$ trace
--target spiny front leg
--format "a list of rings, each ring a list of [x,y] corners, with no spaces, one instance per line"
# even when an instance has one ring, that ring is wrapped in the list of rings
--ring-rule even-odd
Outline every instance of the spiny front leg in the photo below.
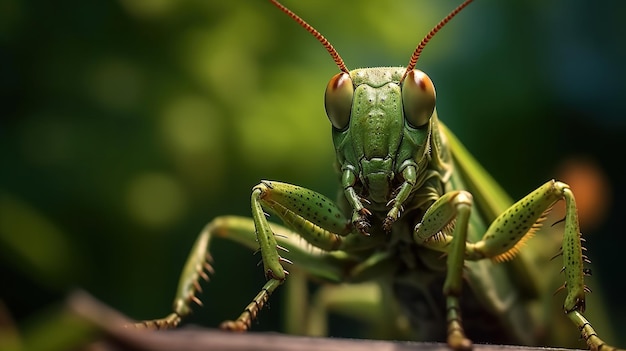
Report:
[[[251,201],[252,205],[252,215],[254,223],[257,241],[259,245],[265,274],[268,281],[262,289],[236,320],[222,323],[221,328],[229,330],[244,331],[250,328],[251,323],[265,304],[275,289],[284,282],[288,274],[282,264],[291,262],[283,257],[278,253],[279,249],[287,251],[284,247],[278,245],[277,240],[263,210],[264,207],[279,217],[286,225],[294,230],[310,244],[322,250],[329,251],[340,249],[343,243],[342,237],[352,232],[352,227],[336,205],[331,200],[311,190],[285,183],[270,181],[263,181],[253,188]]]
[[[269,186],[265,182],[254,187],[251,198],[252,212],[252,217],[255,224],[257,240],[259,244],[265,274],[268,279],[275,279],[281,281],[285,279],[287,273],[280,262],[282,257],[278,254],[276,239],[268,223],[261,205],[261,199],[266,192],[266,190]]]
[[[280,256],[277,249],[278,245],[275,237],[265,216],[261,203],[262,199],[271,188],[271,184],[263,182],[253,188],[251,199],[252,213],[252,217],[254,222],[257,241],[259,245],[265,274],[268,281],[249,305],[245,308],[243,313],[234,321],[225,321],[220,326],[221,329],[236,331],[245,331],[249,329],[253,320],[256,319],[258,313],[264,306],[275,289],[283,283],[288,273],[283,267],[281,262],[289,262]]]
[[[454,221],[456,222],[452,235],[444,246],[440,245],[439,248],[444,248],[447,255],[447,272],[443,292],[446,297],[446,312],[448,336],[447,341],[449,346],[455,350],[470,350],[473,346],[471,341],[466,337],[462,323],[459,299],[461,295],[463,280],[462,274],[464,265],[469,218],[473,201],[470,193],[463,191],[448,192],[442,196],[430,206],[424,215],[422,222],[417,225],[414,232],[414,238],[418,243],[428,246],[443,238],[442,232]]]
[[[490,258],[497,262],[512,259],[519,250],[524,241],[531,237],[545,219],[545,215],[556,202],[563,199],[566,207],[565,226],[562,244],[563,268],[565,279],[563,286],[568,291],[563,306],[565,312],[568,317],[579,329],[588,346],[593,350],[609,350],[615,348],[606,344],[603,340],[599,338],[592,327],[582,314],[585,309],[585,295],[588,290],[584,282],[586,271],[583,266],[588,259],[583,253],[576,205],[573,193],[567,184],[553,180],[552,179],[516,203],[496,218],[487,230],[481,241],[468,245],[467,253],[468,259]]]
[[[583,265],[586,258],[582,253],[582,246],[576,206],[574,197],[568,185],[553,180],[546,183],[520,200],[496,218],[487,230],[481,241],[468,246],[468,254],[471,259],[490,258],[497,262],[505,261],[513,258],[519,251],[526,240],[533,236],[536,231],[540,228],[548,212],[557,201],[564,199],[566,203],[565,228],[562,246],[562,251],[566,281],[564,285],[568,291],[564,306],[566,313],[575,310],[584,311],[585,305],[585,293],[587,289],[584,284],[584,272]]]

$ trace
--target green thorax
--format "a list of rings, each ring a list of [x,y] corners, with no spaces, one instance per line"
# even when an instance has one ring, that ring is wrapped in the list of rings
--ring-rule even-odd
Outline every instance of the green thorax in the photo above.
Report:
[[[404,118],[401,88],[399,82],[406,68],[399,67],[357,69],[350,72],[354,87],[354,93],[349,124],[347,129],[340,131],[333,129],[333,139],[339,164],[343,169],[352,168],[361,183],[362,195],[375,204],[383,204],[390,200],[400,174],[407,161],[411,160],[417,163],[423,157],[430,132],[430,126],[418,129],[408,126]]]

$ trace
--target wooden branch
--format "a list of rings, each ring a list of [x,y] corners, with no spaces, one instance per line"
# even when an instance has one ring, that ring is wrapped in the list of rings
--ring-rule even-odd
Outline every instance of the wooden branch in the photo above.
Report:
[[[296,336],[277,333],[260,333],[256,332],[236,333],[197,327],[189,327],[171,330],[154,331],[120,327],[131,322],[123,316],[97,301],[85,293],[74,293],[68,300],[68,307],[75,313],[104,331],[103,338],[90,346],[87,350],[110,351],[169,351],[173,350],[204,351],[218,350],[223,351],[374,351],[450,351],[446,344],[437,343],[369,340]],[[475,345],[475,351],[522,351],[565,350],[567,349],[494,345]]]

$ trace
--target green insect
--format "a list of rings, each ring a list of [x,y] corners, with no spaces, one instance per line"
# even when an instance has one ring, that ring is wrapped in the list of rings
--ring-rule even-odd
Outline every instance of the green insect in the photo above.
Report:
[[[199,280],[211,272],[209,244],[216,237],[230,239],[260,252],[267,282],[236,320],[224,322],[220,327],[230,330],[247,330],[272,293],[288,279],[286,264],[295,264],[294,273],[305,273],[321,281],[351,284],[322,287],[308,315],[307,333],[324,334],[327,309],[370,295],[370,290],[379,293],[372,303],[385,304],[386,314],[373,317],[394,336],[429,341],[446,341],[452,349],[472,349],[472,341],[524,344],[541,344],[547,340],[540,333],[549,323],[535,313],[541,294],[535,278],[537,267],[521,247],[541,226],[547,213],[556,202],[564,199],[566,207],[562,244],[558,256],[562,256],[565,297],[562,320],[571,320],[571,329],[579,334],[593,351],[614,349],[601,339],[584,316],[587,273],[574,196],[567,184],[552,179],[514,204],[509,198],[438,118],[435,108],[435,88],[429,77],[415,67],[421,52],[432,37],[449,21],[472,1],[466,0],[434,27],[415,49],[407,67],[366,68],[349,71],[331,44],[316,30],[277,1],[270,1],[312,34],[328,51],[340,70],[328,83],[325,94],[325,107],[330,122],[340,178],[341,194],[336,202],[314,191],[290,184],[265,180],[253,188],[251,198],[252,218],[226,216],[216,218],[207,225],[196,241],[181,276],[172,313],[164,318],[142,322],[138,326],[161,328],[176,327],[191,311],[192,302],[198,303]],[[268,223],[265,210],[281,219],[285,226]],[[340,294],[356,287],[357,294]]]

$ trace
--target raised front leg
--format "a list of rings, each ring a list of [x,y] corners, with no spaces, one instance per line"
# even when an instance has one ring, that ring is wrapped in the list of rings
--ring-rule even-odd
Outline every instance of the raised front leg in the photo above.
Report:
[[[259,245],[265,274],[268,281],[262,289],[239,317],[234,321],[226,321],[220,326],[224,329],[242,331],[248,330],[252,321],[256,318],[257,313],[263,307],[274,290],[285,281],[288,273],[283,267],[283,263],[293,263],[285,258],[279,254],[279,249],[288,253],[288,249],[278,245],[276,236],[267,220],[264,208],[275,214],[289,227],[296,231],[301,237],[314,246],[326,251],[336,250],[342,246],[341,236],[350,233],[351,228],[350,223],[331,200],[320,194],[304,188],[289,184],[270,181],[263,181],[253,188],[251,201],[253,218],[257,240]]]
[[[325,280],[340,281],[352,267],[356,266],[358,262],[349,257],[336,257],[328,253],[337,250],[367,248],[379,244],[382,239],[357,235],[346,237],[354,229],[351,223],[331,200],[313,191],[293,185],[269,181],[264,181],[253,188],[251,201],[252,209],[252,219],[237,217],[218,217],[207,225],[199,236],[194,245],[182,272],[174,302],[173,313],[163,318],[136,323],[137,327],[162,328],[172,328],[179,324],[182,319],[190,313],[192,304],[202,305],[197,295],[201,290],[200,279],[208,280],[208,274],[214,270],[209,263],[208,253],[211,240],[217,236],[235,241],[261,253],[264,271],[268,281],[236,320],[223,322],[221,328],[232,330],[247,330],[259,311],[265,304],[274,290],[284,282],[288,273],[283,267],[284,263],[295,262],[307,273]],[[264,209],[278,216],[290,228],[268,223]]]

